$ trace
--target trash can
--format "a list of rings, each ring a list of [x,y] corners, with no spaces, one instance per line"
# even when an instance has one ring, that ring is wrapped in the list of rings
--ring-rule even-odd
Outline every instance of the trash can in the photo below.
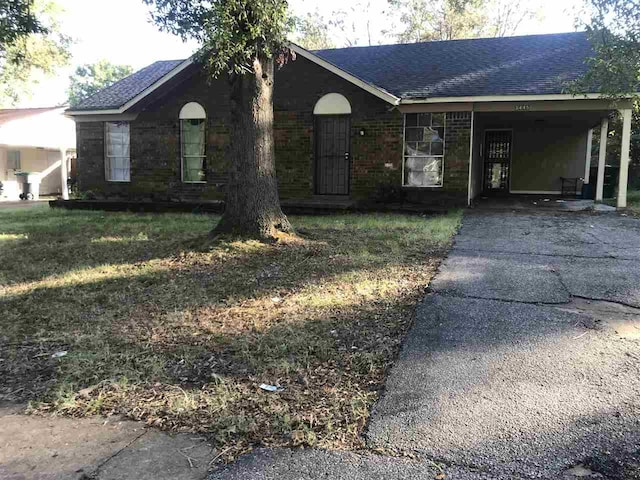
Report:
[[[619,172],[620,169],[619,166],[610,165],[606,165],[604,179],[603,194],[603,198],[614,198],[618,182]]]
[[[591,200],[595,198],[594,186],[592,184],[588,183],[584,183],[582,186],[582,198],[585,199],[591,199]]]
[[[18,172],[15,174],[21,187],[21,192],[18,197],[23,200],[38,200],[39,198],[40,176],[37,174],[26,172]]]

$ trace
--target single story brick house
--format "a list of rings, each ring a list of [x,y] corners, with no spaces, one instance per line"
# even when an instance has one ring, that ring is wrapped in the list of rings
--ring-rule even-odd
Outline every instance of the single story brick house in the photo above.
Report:
[[[593,127],[599,126],[606,147],[606,121],[614,108],[623,112],[624,126],[618,206],[625,207],[632,100],[619,100],[615,104],[595,93],[577,96],[565,93],[566,84],[584,73],[593,50],[585,33],[556,34],[359,47],[311,51],[292,45],[297,58],[277,71],[274,98],[276,168],[281,199],[346,198],[362,202],[378,200],[384,191],[401,195],[405,201],[448,206],[466,206],[481,194],[560,194],[564,178],[596,183],[596,197],[601,200],[605,160],[601,150],[598,179],[588,179]],[[227,167],[225,153],[229,138],[229,88],[225,78],[209,80],[202,67],[190,59],[156,62],[92,96],[66,112],[76,121],[79,189],[107,199],[190,201],[223,199]]]

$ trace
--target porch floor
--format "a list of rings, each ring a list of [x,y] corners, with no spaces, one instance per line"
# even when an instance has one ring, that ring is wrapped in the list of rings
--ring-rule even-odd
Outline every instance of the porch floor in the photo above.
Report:
[[[602,204],[597,204],[592,200],[564,197],[557,195],[508,195],[510,196],[492,197],[485,197],[481,196],[475,199],[473,208],[485,210],[544,211],[582,211],[615,212],[616,208]]]

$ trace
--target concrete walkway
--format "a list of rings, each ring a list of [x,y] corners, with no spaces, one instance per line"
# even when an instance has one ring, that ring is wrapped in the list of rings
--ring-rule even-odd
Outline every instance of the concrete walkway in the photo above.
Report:
[[[480,211],[468,214],[454,247],[418,310],[416,322],[388,379],[385,394],[375,408],[367,432],[367,446],[415,454],[416,460],[367,454],[258,450],[227,469],[212,473],[211,479],[310,479],[421,478],[476,479],[559,479],[596,478],[614,480],[640,479],[640,220],[616,215]]]
[[[202,436],[192,434],[168,435],[135,422],[122,421],[117,418],[101,418],[77,419],[54,417],[23,416],[18,407],[0,407],[0,480],[171,480],[200,480],[206,477],[209,463],[216,453]]]

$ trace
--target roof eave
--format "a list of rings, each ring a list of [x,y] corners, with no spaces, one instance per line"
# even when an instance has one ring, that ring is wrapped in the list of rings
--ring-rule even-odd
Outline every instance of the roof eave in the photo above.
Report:
[[[410,98],[401,98],[400,105],[415,104],[459,103],[494,102],[507,102],[530,101],[557,101],[586,99],[591,100],[605,100],[609,98],[605,95],[600,93],[584,93],[582,94],[552,94],[498,95],[476,96],[444,97]],[[624,96],[620,98],[630,99],[633,98],[633,94],[628,97]]]
[[[194,63],[191,57],[180,63],[166,74],[161,77],[148,87],[121,106],[117,107],[111,107],[104,109],[75,110],[71,107],[65,111],[65,115],[70,117],[88,115],[116,115],[125,113],[143,99],[152,93]]]

